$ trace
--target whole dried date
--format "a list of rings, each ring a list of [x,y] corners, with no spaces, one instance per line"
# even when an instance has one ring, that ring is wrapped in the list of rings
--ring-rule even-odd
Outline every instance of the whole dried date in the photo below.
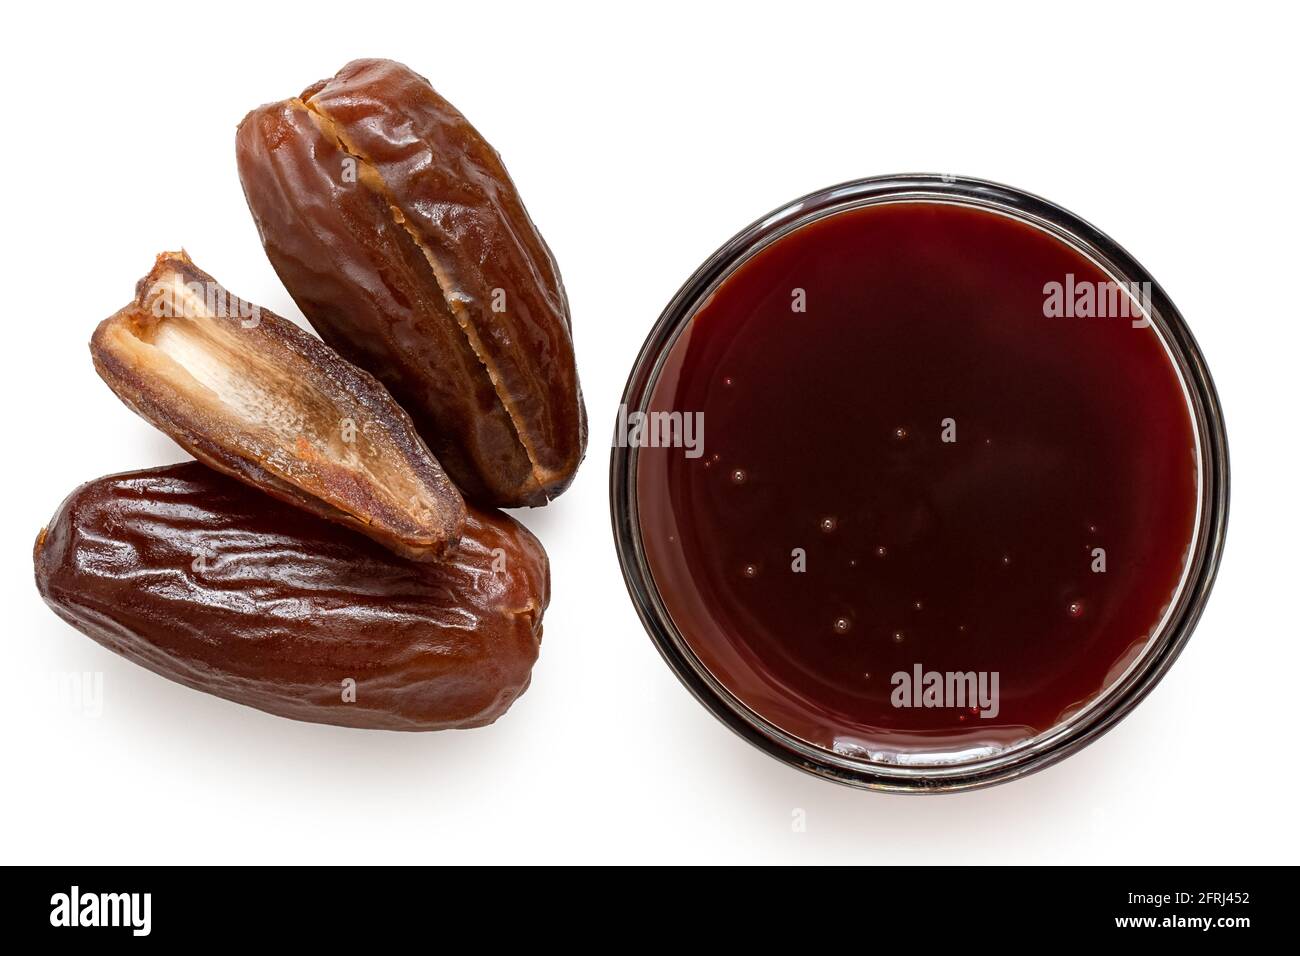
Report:
[[[567,297],[552,255],[537,231],[496,152],[456,109],[438,95],[424,78],[392,60],[357,60],[290,100],[261,107],[246,116],[237,133],[237,159],[243,187],[269,258],[293,298],[323,338],[350,360],[374,373],[402,403],[449,473],[471,501],[499,506],[541,505],[568,486],[586,450],[586,420],[573,352]]]
[[[34,555],[36,582],[43,597],[59,616],[106,647],[178,683],[285,717],[355,727],[414,731],[470,727],[492,723],[526,689],[538,651],[549,588],[549,566],[541,545],[527,530],[503,514],[469,510],[460,546],[452,557],[437,563],[410,563],[359,535],[295,509],[285,509],[262,493],[193,462],[98,479],[73,491],[38,538]]]
[[[153,270],[138,283],[135,301],[99,325],[90,343],[96,370],[124,402],[204,462],[292,504],[365,533],[403,555],[420,561],[441,557],[455,545],[465,518],[464,502],[403,411],[377,381],[288,320],[230,295],[182,252],[160,254]]]

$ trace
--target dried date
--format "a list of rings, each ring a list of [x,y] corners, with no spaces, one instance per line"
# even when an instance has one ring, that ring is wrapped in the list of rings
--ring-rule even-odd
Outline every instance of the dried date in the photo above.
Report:
[[[292,99],[260,107],[245,118],[237,133],[237,159],[244,191],[270,261],[304,314],[325,340],[350,360],[376,375],[402,403],[445,468],[471,501],[498,506],[539,505],[556,496],[570,483],[586,448],[586,419],[574,359],[567,297],[553,258],[525,209],[498,155],[469,122],[419,75],[392,60],[357,60]]]
[[[282,500],[362,532],[409,558],[430,561],[454,548],[465,516],[465,503],[404,412],[380,383],[288,320],[230,295],[182,252],[160,254],[153,270],[139,282],[134,302],[100,324],[91,341],[92,356],[99,375],[128,406],[171,436],[195,457]]]
[[[260,492],[193,462],[101,478],[75,490],[36,540],[35,579],[43,598],[60,617],[112,651],[181,684],[287,718],[364,728],[427,730],[481,726],[497,719],[528,686],[549,594],[549,567],[543,548],[527,530],[505,515],[469,509],[460,546],[452,557],[437,563],[408,562],[361,536],[296,509],[286,509]]]

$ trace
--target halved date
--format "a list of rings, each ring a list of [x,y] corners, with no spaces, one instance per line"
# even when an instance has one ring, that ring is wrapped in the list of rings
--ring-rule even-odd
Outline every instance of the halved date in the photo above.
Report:
[[[463,500],[406,415],[380,383],[291,322],[229,294],[182,252],[160,254],[153,270],[138,283],[135,301],[99,325],[90,344],[97,372],[129,407],[164,431],[197,458],[284,501],[364,533],[405,556],[418,560],[437,559],[455,546],[466,513]]]
[[[357,534],[294,509],[285,509],[262,493],[193,462],[101,478],[80,487],[65,501],[35,544],[35,578],[42,596],[60,617],[111,650],[181,684],[275,714],[301,720],[365,728],[429,730],[480,726],[494,721],[526,689],[537,656],[549,591],[549,567],[543,548],[528,531],[504,514],[469,510],[460,546],[445,562],[411,563]]]
[[[498,506],[541,505],[567,488],[585,452],[586,420],[574,359],[567,298],[553,256],[535,227],[497,153],[467,120],[419,75],[391,60],[357,60],[292,99],[260,107],[244,118],[237,135],[237,160],[246,197],[272,265],[314,328],[344,356],[378,376],[411,414],[421,434],[470,500]]]

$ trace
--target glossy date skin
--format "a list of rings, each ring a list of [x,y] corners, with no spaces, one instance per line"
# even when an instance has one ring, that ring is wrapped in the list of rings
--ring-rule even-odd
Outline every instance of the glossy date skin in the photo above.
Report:
[[[356,60],[295,98],[256,109],[239,125],[236,154],[244,191],[270,261],[304,314],[325,340],[350,360],[375,374],[408,410],[423,436],[467,498],[477,503],[504,507],[544,504],[568,487],[585,452],[586,420],[575,364],[567,297],[552,255],[535,227],[497,153],[453,106],[439,96],[424,78],[392,60]]]
[[[411,420],[379,382],[290,321],[229,294],[183,252],[160,254],[152,271],[139,281],[134,301],[98,325],[90,344],[96,370],[122,401],[202,461],[288,503],[357,530],[413,560],[437,560],[456,546],[466,514],[462,497],[415,430]]]
[[[411,563],[359,535],[295,509],[194,462],[100,478],[73,491],[38,538],[34,553],[36,585],[58,616],[103,645],[170,680],[283,717],[350,727],[416,731],[475,727],[492,723],[526,689],[538,653],[549,590],[549,564],[540,543],[505,514],[469,509],[460,546],[445,562]],[[355,681],[355,701],[346,700],[347,681]]]

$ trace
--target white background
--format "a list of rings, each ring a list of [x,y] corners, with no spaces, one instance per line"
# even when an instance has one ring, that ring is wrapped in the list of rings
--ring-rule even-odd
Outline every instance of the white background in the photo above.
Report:
[[[1294,862],[1300,660],[1297,644],[1296,329],[1296,24],[1293,11],[1237,2],[1206,16],[1182,4],[1144,13],[1131,3],[1000,7],[986,3],[824,7],[815,3],[558,8],[549,5],[316,3],[305,9],[276,4],[99,5],[76,14],[37,4],[9,8],[3,41],[5,160],[3,255],[8,339],[3,348],[4,445],[0,847],[5,863],[630,861],[947,862]],[[1102,227],[1148,267],[1180,307],[1206,353],[1226,410],[1233,465],[1232,517],[1220,580],[1194,639],[1162,684],[1116,731],[1064,763],[1026,780],[970,795],[916,798],[858,792],[800,775],[743,744],[694,702],[657,656],[626,596],[608,528],[608,439],[625,379],[642,340],[670,296],[709,252],[754,218],[798,195],[849,178],[904,171],[952,172],[998,180],[1047,197]],[[427,76],[497,146],[561,266],[571,298],[579,365],[593,427],[589,455],[572,489],[546,510],[521,514],[552,555],[554,594],[532,688],[496,726],[468,732],[395,735],[285,721],[174,685],[118,658],[53,617],[32,586],[31,541],[64,496],[85,479],[186,457],[111,395],[92,370],[86,343],[95,324],[127,301],[158,250],[181,247],[236,294],[301,321],[262,252],[235,173],[234,126],[253,105],[290,96],[357,56],[392,56]],[[56,674],[103,672],[103,715],[82,715],[49,689]],[[791,829],[795,809],[806,812],[806,833]]]

